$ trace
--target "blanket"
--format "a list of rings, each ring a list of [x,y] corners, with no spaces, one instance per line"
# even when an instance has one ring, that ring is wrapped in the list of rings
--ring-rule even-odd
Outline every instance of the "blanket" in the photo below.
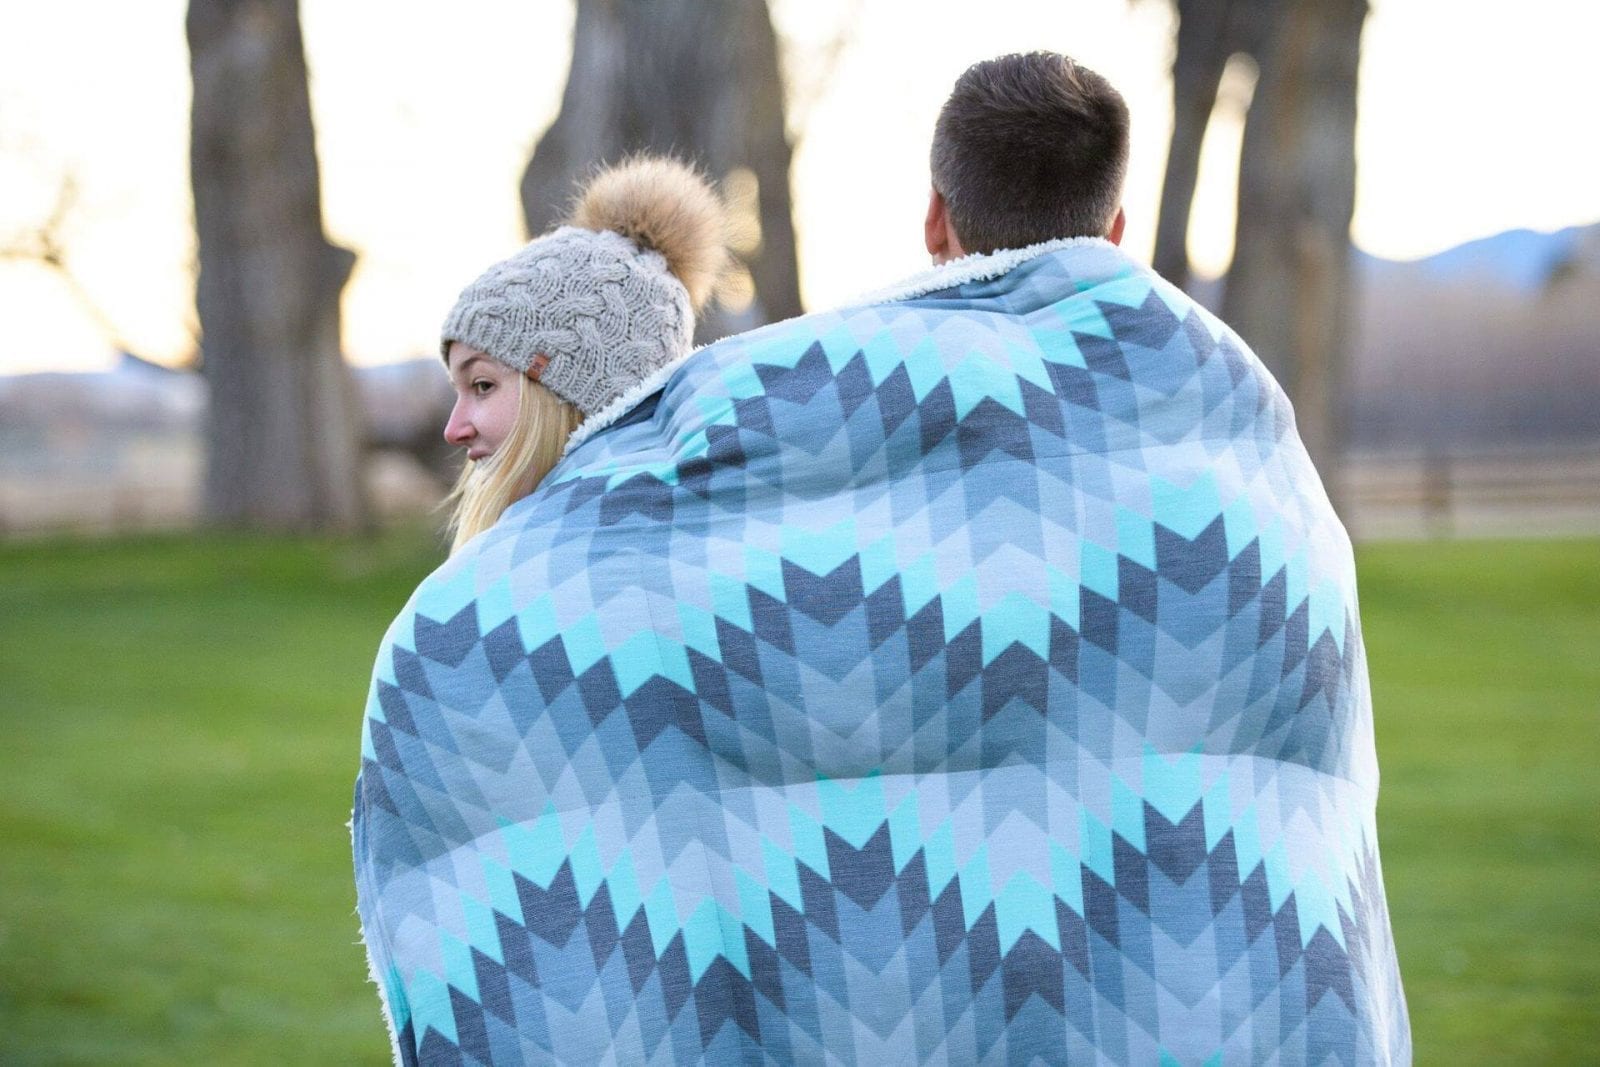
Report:
[[[650,397],[588,423],[542,486],[420,584],[381,642],[366,708],[352,827],[359,917],[399,1063],[1362,1063],[1407,1061],[1409,1029],[1385,903],[1374,818],[1378,777],[1351,546],[1300,443],[1287,398],[1240,339],[1188,297],[1102,239],[1076,239],[957,262],[860,304],[781,323],[706,347],[645,385]]]

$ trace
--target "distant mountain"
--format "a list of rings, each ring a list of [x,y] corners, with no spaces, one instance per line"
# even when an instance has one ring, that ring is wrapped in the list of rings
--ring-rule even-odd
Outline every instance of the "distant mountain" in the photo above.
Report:
[[[1600,250],[1600,223],[1587,226],[1572,226],[1549,234],[1525,229],[1513,230],[1465,243],[1425,258],[1395,265],[1413,267],[1440,284],[1481,282],[1501,285],[1529,293],[1538,291],[1577,257]]]
[[[1417,453],[1468,452],[1534,446],[1600,446],[1600,223],[1543,233],[1519,229],[1472,241],[1421,259],[1399,262],[1355,251],[1355,325],[1346,377],[1349,443],[1355,450]],[[1220,309],[1226,279],[1195,279],[1189,293],[1212,310]]]
[[[1470,242],[1420,260],[1398,263],[1360,254],[1357,269],[1357,320],[1348,381],[1352,445],[1373,450],[1453,452],[1535,445],[1600,445],[1600,223],[1544,234],[1521,229]]]

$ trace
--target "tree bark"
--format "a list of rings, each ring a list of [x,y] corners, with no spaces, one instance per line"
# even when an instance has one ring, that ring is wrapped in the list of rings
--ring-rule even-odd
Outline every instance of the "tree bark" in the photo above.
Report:
[[[186,23],[192,71],[191,171],[199,252],[197,306],[202,332],[202,369],[210,387],[204,508],[213,523],[295,530],[364,528],[370,515],[362,480],[362,437],[352,378],[341,356],[339,299],[354,262],[354,254],[329,242],[322,228],[319,177],[297,0],[190,0]]]
[[[1223,300],[1223,318],[1241,334],[1279,379],[1295,403],[1299,434],[1331,491],[1335,491],[1344,421],[1341,410],[1352,292],[1350,227],[1355,196],[1355,131],[1360,38],[1368,7],[1367,0],[1301,0],[1283,6],[1259,55],[1260,75],[1245,129],[1239,188],[1236,248]]]
[[[1174,0],[1178,20],[1173,65],[1173,93],[1174,123],[1160,201],[1153,265],[1157,272],[1179,287],[1186,287],[1190,276],[1187,237],[1204,137],[1215,105],[1220,80],[1228,60],[1238,52],[1254,56],[1261,46],[1261,35],[1276,16],[1283,0]]]
[[[757,181],[759,243],[738,256],[754,282],[755,304],[736,320],[715,310],[703,318],[700,337],[716,336],[729,326],[743,328],[801,313],[789,179],[791,148],[786,129],[776,36],[765,0],[577,0],[571,70],[558,118],[537,144],[520,186],[528,233],[543,233],[565,217],[577,184],[597,166],[636,151],[672,152],[702,166],[716,180],[744,167]]]

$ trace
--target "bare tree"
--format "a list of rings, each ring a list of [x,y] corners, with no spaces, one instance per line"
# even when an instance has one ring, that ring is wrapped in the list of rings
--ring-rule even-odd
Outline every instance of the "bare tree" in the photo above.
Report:
[[[1282,5],[1259,57],[1260,76],[1245,127],[1241,161],[1235,253],[1224,294],[1223,317],[1244,337],[1277,375],[1295,403],[1299,434],[1337,500],[1338,465],[1343,437],[1344,372],[1353,304],[1350,230],[1355,196],[1355,134],[1361,33],[1368,10],[1368,0],[1299,0]]]
[[[736,229],[733,246],[748,274],[756,302],[738,325],[752,325],[801,313],[789,177],[792,148],[786,132],[776,36],[765,0],[577,0],[571,69],[558,118],[537,144],[520,189],[528,233],[542,233],[563,217],[577,182],[599,164],[639,150],[671,151],[701,164],[716,179],[731,180]],[[739,200],[746,199],[750,211],[740,227]],[[702,334],[720,332],[714,322]]]
[[[1221,77],[1229,59],[1240,52],[1255,58],[1261,50],[1263,33],[1268,30],[1284,0],[1174,0],[1178,20],[1176,46],[1172,68],[1174,121],[1161,196],[1153,264],[1158,273],[1180,287],[1188,286],[1190,269],[1186,240],[1196,188],[1202,143],[1216,101]]]
[[[93,321],[103,336],[121,353],[132,353],[133,349],[109,314],[83,283],[69,261],[67,231],[79,204],[77,178],[69,171],[60,176],[56,189],[56,198],[48,215],[37,223],[0,240],[0,260],[34,263],[54,274],[67,288],[80,307]]]
[[[1352,305],[1350,224],[1354,205],[1356,96],[1361,34],[1369,4],[1365,0],[1175,0],[1179,23],[1174,69],[1174,133],[1163,192],[1155,261],[1157,270],[1179,285],[1187,283],[1189,271],[1185,243],[1202,139],[1226,60],[1240,52],[1255,58],[1260,74],[1247,116],[1240,168],[1235,250],[1224,292],[1223,315],[1274,372],[1295,403],[1300,435],[1331,489],[1335,488],[1342,433],[1343,374]]]
[[[197,295],[203,371],[211,389],[204,507],[211,521],[299,530],[360,528],[368,524],[369,510],[362,482],[361,430],[351,377],[341,355],[339,298],[354,263],[354,254],[329,242],[322,228],[319,179],[297,0],[190,0],[186,23],[192,71],[191,169],[200,265]]]

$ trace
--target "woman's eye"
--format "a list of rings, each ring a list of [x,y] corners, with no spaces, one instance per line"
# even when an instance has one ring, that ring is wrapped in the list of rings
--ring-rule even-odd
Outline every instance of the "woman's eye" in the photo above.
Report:
[[[481,396],[485,395],[494,388],[494,383],[486,380],[478,380],[471,383],[471,388],[476,395]]]

